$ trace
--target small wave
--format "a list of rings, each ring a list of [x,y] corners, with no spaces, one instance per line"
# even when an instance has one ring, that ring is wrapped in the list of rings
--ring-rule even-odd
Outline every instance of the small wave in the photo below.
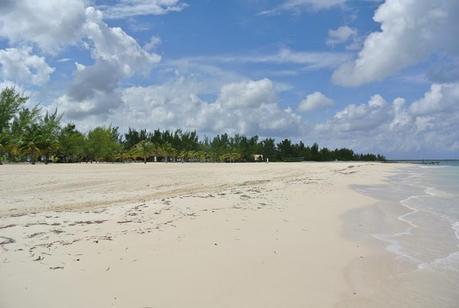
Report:
[[[424,165],[423,165],[418,166],[422,169],[431,169],[446,168],[450,166],[442,165],[436,165],[432,166],[428,165],[430,166]]]
[[[454,222],[452,225],[452,227],[456,236],[456,237],[459,241],[459,222]]]
[[[412,221],[406,218],[420,211],[417,209],[407,204],[412,200],[414,199],[418,199],[419,197],[423,197],[423,195],[412,195],[400,201],[401,204],[406,208],[410,210],[410,211],[399,216],[398,215],[398,220],[399,220],[406,223],[411,226],[403,232],[398,234],[407,234],[407,235],[411,234],[411,230],[418,227],[417,226],[413,221]]]
[[[436,259],[431,262],[427,263],[421,263],[416,267],[420,270],[430,269],[435,270],[452,271],[459,272],[459,251],[457,251],[452,253],[445,257],[439,258]]]
[[[403,231],[392,234],[372,234],[373,237],[388,244],[385,248],[390,252],[396,255],[412,262],[419,265],[422,261],[412,256],[405,251],[400,243],[396,238],[403,236],[411,235],[411,231],[418,226],[412,221],[407,218],[409,216],[418,212],[419,210],[408,205],[407,203],[412,200],[421,196],[419,195],[412,195],[400,201],[403,206],[410,210],[410,211],[401,215],[396,218],[410,226]]]
[[[433,187],[425,186],[425,193],[429,195],[434,197],[449,198],[453,198],[455,195]]]
[[[454,200],[457,200],[458,194],[444,191],[440,185],[444,182],[438,182],[436,177],[431,177],[429,170],[421,171],[420,169],[406,172],[401,176],[393,178],[392,184],[397,185],[399,190],[411,194],[398,203],[408,210],[397,217],[397,219],[406,224],[401,231],[393,234],[371,234],[374,238],[385,243],[386,250],[400,258],[410,262],[417,266],[419,270],[430,269],[436,271],[455,271],[459,272],[459,243],[454,240],[450,243],[445,243],[451,249],[443,252],[438,251],[436,252],[429,250],[429,247],[418,247],[410,244],[405,247],[405,240],[408,243],[417,239],[413,237],[415,233],[414,228],[422,228],[421,232],[422,236],[427,236],[428,232],[423,228],[430,228],[430,225],[424,225],[426,217],[425,214],[431,215],[444,221],[451,227],[454,232],[455,238],[459,240],[459,223]],[[424,169],[443,168],[447,168],[447,166],[416,166]],[[417,213],[421,215],[419,222]],[[429,253],[435,254],[429,257]],[[427,255],[422,251],[426,250]]]
[[[459,250],[449,254],[445,257],[438,258],[428,263],[422,263],[418,264],[418,270],[429,269],[433,270],[452,271],[459,272]],[[453,230],[457,239],[459,240],[459,221],[451,224]],[[459,248],[459,245],[456,246]]]
[[[401,233],[391,234],[372,234],[373,237],[381,241],[388,243],[388,245],[384,247],[390,252],[398,256],[415,264],[420,264],[423,262],[422,261],[408,254],[403,248],[400,243],[400,242],[393,238],[393,237],[397,237],[405,234],[402,231]]]

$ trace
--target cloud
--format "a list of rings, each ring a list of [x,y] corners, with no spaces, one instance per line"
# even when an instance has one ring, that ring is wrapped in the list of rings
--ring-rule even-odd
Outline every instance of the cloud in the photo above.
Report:
[[[120,28],[107,26],[102,19],[102,13],[90,6],[86,11],[87,18],[83,30],[91,56],[95,61],[94,65],[86,66],[78,65],[73,82],[66,94],[57,100],[59,107],[65,109],[68,117],[76,119],[93,114],[105,114],[121,104],[121,92],[117,89],[121,80],[128,78],[136,74],[148,73],[154,64],[158,63],[161,59],[159,55],[146,51],[130,36]]]
[[[72,58],[61,58],[56,61],[59,63],[64,63],[72,61]]]
[[[24,0],[12,1],[10,0],[0,6],[0,37],[4,37],[8,39],[10,44],[29,43],[34,43],[43,50],[50,53],[55,53],[61,48],[69,44],[77,42],[81,36],[81,30],[86,18],[84,1],[78,0],[47,0],[43,1],[35,0]]]
[[[455,112],[459,111],[459,84],[433,84],[430,89],[430,91],[425,94],[423,98],[414,102],[411,106],[410,110],[413,114],[418,115],[431,115],[437,113],[442,113]]]
[[[179,12],[186,8],[188,5],[184,3],[179,0],[120,0],[118,4],[114,5],[101,5],[97,7],[104,13],[104,17],[111,19],[116,19],[130,17],[134,16],[157,15],[162,15],[167,14],[171,12]]]
[[[144,49],[148,51],[151,51],[158,47],[161,43],[162,42],[160,37],[156,36],[152,36],[148,42],[144,45]]]
[[[357,105],[351,104],[347,106],[341,111],[337,112],[333,118],[324,124],[319,125],[317,129],[328,131],[332,130],[339,133],[347,133],[355,131],[370,131],[378,127],[387,120],[387,118],[390,114],[386,101],[379,95],[374,95],[367,104]]]
[[[144,88],[139,87],[126,89],[123,96],[124,103],[122,109],[124,114],[129,114],[138,119],[138,115],[146,113],[146,117],[142,116],[141,120],[150,128],[162,127],[169,128],[180,128],[195,129],[206,134],[229,133],[238,133],[251,135],[258,134],[269,136],[290,135],[298,135],[301,124],[301,119],[289,109],[283,109],[278,106],[275,91],[271,81],[267,79],[257,80],[250,80],[237,83],[232,83],[222,86],[218,95],[214,101],[205,101],[199,97],[199,85],[180,78],[175,81],[163,85]]]
[[[264,104],[272,104],[276,102],[276,97],[273,88],[272,82],[268,79],[261,79],[263,80],[227,84],[222,87],[220,95],[216,102],[219,104],[227,108],[250,107],[258,107]]]
[[[452,84],[435,84],[425,93],[424,97],[409,104],[403,98],[397,98],[391,103],[387,102],[382,96],[376,95],[371,98],[368,103],[359,105],[351,104],[338,112],[331,118],[321,123],[316,124],[312,134],[321,142],[335,146],[347,146],[359,151],[376,151],[399,157],[434,157],[438,155],[453,157],[457,157],[458,152],[459,128],[459,83]]]
[[[335,68],[346,61],[350,60],[350,55],[346,53],[336,52],[309,52],[295,51],[287,48],[283,48],[279,52],[270,54],[223,55],[200,57],[191,57],[182,59],[188,61],[215,63],[220,63],[224,64],[228,63],[249,64],[271,64],[275,65],[288,64],[302,65],[304,70],[308,70],[328,68]],[[300,68],[296,67],[297,71]]]
[[[201,93],[206,92],[206,87],[199,81],[181,77],[162,84],[143,87],[129,87],[122,90],[121,96],[122,102],[109,112],[104,114],[93,114],[77,119],[81,125],[88,128],[103,124],[113,124],[125,130],[130,127],[146,128],[151,130],[156,128],[198,130],[201,134],[210,135],[221,133],[272,136],[300,136],[303,132],[303,123],[300,117],[290,109],[284,109],[279,106],[275,89],[271,81],[267,79],[242,81],[226,84],[221,87],[215,99],[203,99]],[[90,104],[79,107],[90,109],[94,107]],[[68,112],[64,110],[66,117]]]
[[[91,58],[96,62],[91,66],[84,66],[78,65],[75,74],[75,79],[67,94],[68,99],[87,99],[95,96],[95,92],[102,96],[106,95],[111,97],[118,82],[139,73],[148,73],[152,66],[160,61],[160,56],[149,52],[141,47],[134,38],[125,33],[121,28],[108,26],[103,20],[103,14],[93,7],[86,7],[86,1],[80,0],[22,0],[9,2],[0,8],[0,35],[8,39],[11,44],[35,44],[42,52],[55,54],[62,48],[72,44],[81,44],[90,50]],[[32,55],[32,49],[20,47],[22,51],[13,59],[12,49],[3,50],[3,70],[7,78],[11,78],[13,71],[22,78],[30,77],[35,84],[42,83],[48,79],[48,75],[52,72],[45,64],[44,58]],[[174,1],[165,1],[155,2],[160,6],[174,5]],[[123,5],[133,4],[142,5],[142,1],[123,1]]]
[[[260,12],[259,15],[276,15],[280,14],[284,12],[298,14],[302,12],[310,10],[315,11],[330,9],[344,4],[347,0],[284,0],[281,4],[271,9]]]
[[[382,79],[404,68],[417,63],[436,51],[445,52],[456,56],[459,51],[459,41],[455,39],[459,34],[459,2],[455,0],[444,0],[432,1],[428,0],[410,1],[386,0],[377,10],[373,19],[381,25],[381,31],[371,33],[365,40],[363,47],[356,60],[345,63],[334,72],[332,79],[334,83],[346,86],[356,86]]]
[[[159,55],[150,53],[143,49],[134,38],[125,33],[121,28],[115,27],[109,27],[102,19],[102,14],[96,9],[90,7],[86,10],[87,18],[87,22],[85,23],[84,32],[92,44],[90,46],[92,57],[97,60],[102,60],[119,64],[122,70],[126,75],[130,75],[136,71],[140,71],[144,70],[147,72],[151,69],[151,65],[159,62],[161,58]]]
[[[315,92],[309,95],[299,103],[298,110],[301,112],[308,112],[316,110],[330,108],[334,106],[335,105],[333,100],[329,98],[320,92]]]
[[[330,46],[335,46],[346,42],[350,39],[355,38],[357,35],[357,30],[348,26],[341,26],[337,28],[338,29],[328,31],[328,37],[326,43]]]
[[[54,68],[50,67],[46,62],[44,58],[32,54],[32,48],[28,47],[21,48],[7,48],[0,51],[0,75],[5,80],[10,80],[21,83],[28,83],[36,85],[44,85],[49,79],[50,75],[54,72]]]

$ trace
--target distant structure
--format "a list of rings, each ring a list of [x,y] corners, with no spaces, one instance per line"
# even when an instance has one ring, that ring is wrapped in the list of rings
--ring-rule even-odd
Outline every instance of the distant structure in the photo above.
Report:
[[[440,161],[426,161],[424,160],[423,159],[422,164],[429,165],[440,165]]]
[[[264,159],[263,155],[261,154],[253,154],[252,156],[254,161],[263,161]]]

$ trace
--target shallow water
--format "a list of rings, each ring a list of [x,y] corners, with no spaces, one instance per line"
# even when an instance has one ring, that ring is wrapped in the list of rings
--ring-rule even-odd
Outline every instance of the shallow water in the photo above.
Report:
[[[386,185],[354,187],[358,191],[381,201],[374,207],[365,211],[373,211],[372,217],[380,217],[380,221],[368,231],[368,236],[380,242],[400,263],[409,264],[398,278],[393,280],[394,285],[381,292],[395,300],[398,297],[413,298],[405,305],[428,307],[434,305],[442,307],[459,307],[459,164],[434,166],[414,165],[404,169],[390,178]]]

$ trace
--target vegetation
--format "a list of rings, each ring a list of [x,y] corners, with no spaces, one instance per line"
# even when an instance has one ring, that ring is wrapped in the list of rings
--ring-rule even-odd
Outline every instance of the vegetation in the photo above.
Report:
[[[278,143],[272,138],[260,140],[258,136],[248,138],[240,135],[230,136],[226,133],[210,138],[199,139],[195,131],[188,132],[180,130],[172,131],[166,130],[162,131],[158,129],[152,132],[141,130],[130,129],[126,134],[121,135],[116,127],[96,127],[85,134],[77,130],[74,124],[61,125],[61,116],[56,112],[43,114],[38,107],[29,108],[25,107],[28,98],[20,94],[13,88],[4,88],[0,94],[0,163],[6,160],[14,162],[27,161],[33,164],[37,161],[47,162],[111,162],[142,161],[146,163],[150,161],[173,161],[190,162],[194,161],[231,162],[245,162],[257,160],[282,161],[329,161],[340,160],[385,161],[384,156],[371,154],[357,154],[346,148],[330,150],[315,143],[311,146],[305,146],[303,142],[293,143],[290,139],[285,139]]]

